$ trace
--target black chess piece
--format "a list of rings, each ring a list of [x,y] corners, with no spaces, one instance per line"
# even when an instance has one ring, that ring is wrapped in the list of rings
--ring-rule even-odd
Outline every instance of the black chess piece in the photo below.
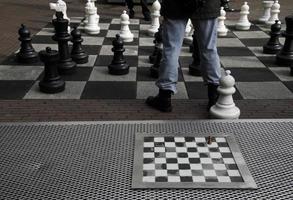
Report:
[[[155,58],[155,60],[154,64],[150,67],[150,76],[153,78],[158,78],[159,76],[159,70],[161,62],[162,56],[162,46],[160,46],[159,48],[158,46],[157,55]]]
[[[230,0],[221,0],[221,7],[223,7],[226,12],[234,12],[235,10],[236,9],[232,9],[229,4]]]
[[[149,60],[151,64],[154,64],[156,60],[157,55],[160,47],[158,47],[162,45],[162,27],[160,26],[158,30],[159,31],[155,33],[154,38],[155,38],[153,42],[155,44],[153,53],[151,53],[153,54],[149,56]]]
[[[278,65],[287,66],[292,66],[293,64],[293,41],[292,43],[293,37],[293,15],[292,15],[285,17],[286,25],[286,30],[283,34],[283,35],[285,38],[285,42],[283,47],[276,57],[276,62]]]
[[[276,20],[274,24],[271,26],[271,30],[270,35],[271,36],[268,42],[263,47],[263,53],[268,54],[274,54],[278,53],[281,49],[282,48],[282,44],[280,43],[279,38],[281,34],[281,23],[280,25],[279,20]]]
[[[41,91],[45,93],[58,93],[64,91],[65,87],[65,83],[61,78],[58,73],[57,65],[59,57],[58,52],[54,50],[53,49],[52,51],[50,47],[47,47],[46,50],[41,51],[39,54],[41,61],[44,62],[45,66],[44,73],[44,78],[39,82],[39,86],[40,90]]]
[[[68,32],[68,20],[63,18],[63,13],[61,12],[56,12],[56,17],[58,17],[51,22],[53,23],[55,30],[55,35],[51,37],[53,40],[58,42],[59,59],[58,66],[58,70],[60,74],[71,74],[75,72],[76,70],[76,64],[72,59],[70,55],[68,43],[71,39],[71,37],[69,33]]]
[[[76,28],[78,27],[73,27],[75,28],[71,31],[72,41],[73,45],[71,53],[71,58],[78,64],[83,64],[88,62],[88,56],[82,48],[82,44],[83,40],[81,37],[81,32]]]
[[[19,51],[16,56],[17,56],[17,61],[21,63],[25,63],[27,64],[34,63],[38,61],[38,55],[37,53],[32,46],[31,41],[30,32],[23,23],[22,25],[21,23],[21,27],[18,32],[19,33],[19,37],[18,39],[21,43],[21,47]]]
[[[195,76],[201,76],[200,67],[200,52],[197,40],[195,34],[192,35],[193,39],[193,49],[192,56],[193,60],[192,62],[189,66],[189,74]]]
[[[113,46],[112,50],[114,53],[113,59],[111,63],[108,67],[109,73],[115,75],[121,75],[128,74],[129,72],[129,66],[126,62],[124,58],[123,53],[125,50],[123,46],[124,46],[123,40],[121,38],[119,34],[117,34],[115,39],[112,41]]]

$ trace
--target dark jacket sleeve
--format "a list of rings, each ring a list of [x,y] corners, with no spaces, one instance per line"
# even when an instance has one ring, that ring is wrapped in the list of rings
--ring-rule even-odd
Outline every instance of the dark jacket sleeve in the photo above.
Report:
[[[173,19],[177,19],[192,18],[201,19],[214,18],[219,16],[220,8],[220,0],[162,0],[161,15],[168,18]]]

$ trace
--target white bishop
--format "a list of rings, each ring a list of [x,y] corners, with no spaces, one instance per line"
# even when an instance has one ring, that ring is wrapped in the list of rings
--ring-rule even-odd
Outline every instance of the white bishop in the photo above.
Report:
[[[150,36],[154,36],[154,34],[158,31],[160,24],[159,20],[160,16],[160,12],[161,6],[158,0],[156,0],[152,5],[152,12],[151,14],[152,20],[150,28],[148,29],[148,33]]]

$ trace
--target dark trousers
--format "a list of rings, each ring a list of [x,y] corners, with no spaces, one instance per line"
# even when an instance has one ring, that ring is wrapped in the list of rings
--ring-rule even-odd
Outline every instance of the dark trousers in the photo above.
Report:
[[[141,8],[142,6],[142,11],[143,15],[151,14],[150,13],[150,12],[147,6],[147,0],[140,0]],[[125,0],[125,1],[127,5],[129,10],[133,10],[134,5],[133,0]]]

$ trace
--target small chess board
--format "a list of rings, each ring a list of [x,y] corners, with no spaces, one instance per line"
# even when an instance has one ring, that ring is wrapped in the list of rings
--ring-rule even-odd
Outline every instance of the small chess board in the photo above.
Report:
[[[135,188],[252,188],[256,188],[256,184],[251,176],[236,142],[234,136],[224,136],[224,135],[212,137],[211,143],[208,136],[178,136],[155,136],[147,134],[136,134],[136,140],[135,149],[132,187]]]

